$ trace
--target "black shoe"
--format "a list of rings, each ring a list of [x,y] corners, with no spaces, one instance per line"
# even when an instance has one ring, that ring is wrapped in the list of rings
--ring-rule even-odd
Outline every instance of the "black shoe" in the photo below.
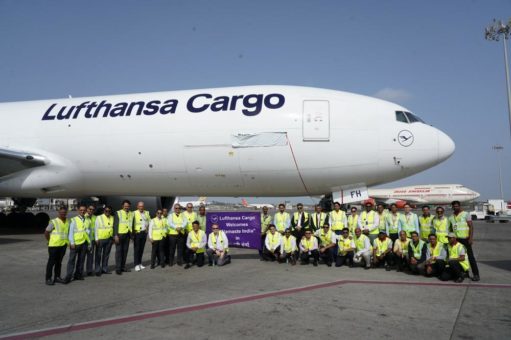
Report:
[[[88,271],[87,276],[93,276],[93,272],[89,272]]]
[[[113,274],[111,272],[107,271],[103,271],[102,274],[107,274],[108,275]]]
[[[163,264],[161,266],[162,269],[166,267],[165,266],[167,265]]]
[[[184,269],[188,269],[192,267],[191,266],[190,264],[186,264],[184,268]]]
[[[462,283],[464,280],[464,278],[462,277],[460,277],[454,281],[457,283]]]
[[[308,265],[308,263],[306,262],[301,262],[300,265]]]
[[[49,279],[45,281],[46,285],[51,285],[49,286],[54,285],[54,281],[50,279]]]
[[[474,282],[480,281],[480,279],[479,275],[475,275],[472,277],[472,281],[476,281]]]
[[[317,267],[318,265],[318,261],[314,261],[313,264],[313,266]]]
[[[155,265],[151,265],[150,268],[150,269],[154,269],[155,267]]]
[[[71,278],[68,278],[68,277],[64,280],[64,284],[69,284],[71,282]]]
[[[55,280],[56,283],[65,284],[65,280],[59,277],[58,276]]]
[[[177,262],[178,267],[179,266],[183,266],[183,263],[181,262]]]
[[[395,271],[399,272],[403,271],[399,268]]]
[[[122,275],[122,271],[118,270],[116,270],[116,274],[118,275]]]
[[[371,269],[370,265],[369,267],[367,266],[363,268],[366,270],[367,270]]]
[[[392,270],[391,269],[390,266],[386,265],[388,266],[385,266],[385,270],[388,271]]]
[[[208,263],[208,266],[213,266],[213,264],[212,263]]]
[[[332,267],[332,262],[328,262],[327,265],[328,267]]]
[[[131,272],[131,270],[129,269],[122,269],[122,272]]]
[[[102,275],[101,272],[99,272],[95,274],[98,278],[99,277]]]

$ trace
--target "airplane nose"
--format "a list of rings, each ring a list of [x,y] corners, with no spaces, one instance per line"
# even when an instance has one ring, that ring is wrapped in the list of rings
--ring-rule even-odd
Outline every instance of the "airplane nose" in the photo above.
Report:
[[[438,131],[437,133],[438,137],[438,161],[441,162],[449,158],[454,152],[455,148],[455,144],[453,140],[447,135],[443,132],[442,131]]]

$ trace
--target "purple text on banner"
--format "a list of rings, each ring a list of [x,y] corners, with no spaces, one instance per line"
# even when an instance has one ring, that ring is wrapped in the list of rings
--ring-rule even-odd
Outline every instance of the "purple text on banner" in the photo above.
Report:
[[[208,212],[206,215],[206,228],[208,236],[211,231],[211,226],[215,223],[219,225],[220,229],[224,231],[229,241],[229,247],[233,247],[255,249],[260,249],[261,245],[261,231],[260,212],[245,212],[241,211],[233,212],[218,212]]]

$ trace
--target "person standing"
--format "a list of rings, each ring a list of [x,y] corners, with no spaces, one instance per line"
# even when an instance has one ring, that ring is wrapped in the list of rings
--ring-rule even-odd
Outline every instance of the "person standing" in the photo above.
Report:
[[[263,253],[264,249],[266,236],[269,230],[269,225],[272,224],[272,216],[268,213],[268,209],[267,205],[262,207],[261,220],[261,243],[259,251],[260,261],[264,261]]]
[[[428,277],[434,276],[439,277],[441,276],[445,268],[446,263],[445,262],[447,254],[445,249],[442,243],[438,242],[437,238],[435,234],[430,234],[428,239],[429,243],[427,245],[426,259],[424,267],[424,275]]]
[[[68,237],[70,248],[70,253],[67,266],[67,274],[65,280],[66,284],[70,282],[73,277],[76,280],[84,280],[83,273],[85,258],[88,248],[90,248],[90,244],[88,220],[85,216],[86,212],[86,205],[79,205],[78,210],[78,216],[71,219],[69,230],[69,237]]]
[[[303,210],[303,204],[298,202],[297,206],[297,210],[298,211],[293,214],[293,218],[291,220],[292,233],[295,237],[296,239],[300,239],[302,238],[304,233],[304,229],[308,228],[309,226],[309,214]]]
[[[115,259],[116,267],[116,274],[120,275],[124,272],[131,272],[126,266],[127,255],[132,232],[134,216],[130,210],[131,206],[131,202],[125,199],[122,203],[122,209],[118,211],[114,218],[114,240],[116,247]]]
[[[173,266],[174,262],[174,258],[177,250],[177,265],[182,266],[186,243],[186,235],[185,231],[188,223],[188,221],[185,217],[181,212],[181,207],[177,202],[174,206],[174,212],[168,217],[169,229],[168,233],[169,235],[169,258],[170,266]]]
[[[447,236],[449,232],[449,220],[444,214],[444,208],[440,206],[436,208],[436,215],[433,219],[432,222],[438,242],[442,243],[446,248],[449,242]]]
[[[296,239],[291,233],[291,229],[286,229],[284,236],[281,239],[281,246],[282,251],[279,257],[279,262],[282,263],[288,260],[291,265],[296,265],[297,255],[297,250]]]
[[[198,221],[194,221],[192,224],[192,231],[188,233],[186,242],[187,250],[186,260],[187,264],[184,268],[187,269],[191,268],[192,264],[196,264],[198,268],[204,266],[204,259],[205,247],[207,243],[206,233],[200,230],[200,226]]]
[[[87,207],[86,219],[88,219],[89,232],[91,243],[90,247],[86,254],[86,273],[88,277],[93,275],[94,256],[96,247],[94,231],[95,231],[96,215],[94,214],[96,209],[92,204]]]
[[[349,235],[349,229],[345,227],[342,231],[342,236],[338,240],[337,245],[338,243],[338,253],[336,258],[336,262],[335,266],[340,267],[347,263],[351,269],[353,265],[354,252],[356,248],[355,244],[353,240]]]
[[[353,237],[355,236],[355,231],[358,226],[359,216],[357,207],[352,207],[350,210],[351,214],[349,215],[347,219],[349,232],[350,236]]]
[[[430,207],[426,205],[422,207],[422,214],[419,218],[419,223],[420,237],[424,242],[428,242],[430,234],[434,233],[434,229],[432,225],[433,216],[430,213]]]
[[[60,207],[58,210],[58,217],[52,220],[51,220],[44,233],[45,237],[48,242],[48,252],[49,256],[46,268],[46,272],[45,281],[47,285],[54,285],[55,282],[60,283],[66,283],[61,277],[61,267],[62,261],[65,255],[68,243],[69,227],[69,221],[67,218],[67,207]],[[52,279],[53,272],[54,274]]]
[[[193,211],[193,204],[191,203],[187,203],[186,205],[186,209],[183,214],[186,220],[187,224],[185,232],[185,234],[191,232],[193,229],[193,222],[198,220],[196,212]]]
[[[282,236],[276,229],[275,225],[271,224],[269,226],[269,231],[266,235],[265,243],[265,247],[263,253],[263,257],[265,261],[272,261],[278,260],[281,253],[281,240]]]
[[[402,222],[403,218],[402,214],[398,212],[397,204],[391,204],[391,211],[387,214],[386,219],[386,233],[390,238],[395,245],[395,242],[399,237],[402,227]]]
[[[282,202],[278,207],[278,211],[275,215],[273,224],[275,225],[276,229],[280,234],[284,234],[285,230],[291,227],[291,219],[289,214],[285,210],[285,206]]]
[[[111,274],[108,270],[108,263],[112,245],[113,243],[113,234],[114,218],[112,215],[112,207],[108,206],[104,208],[104,213],[95,219],[94,231],[96,248],[95,257],[95,270],[96,276],[100,276],[103,274]]]
[[[223,266],[231,262],[231,258],[229,254],[229,246],[228,239],[224,231],[220,230],[218,223],[213,223],[211,227],[212,231],[209,235],[208,240],[208,247],[207,251],[209,266],[217,265],[218,266]]]
[[[332,232],[339,236],[342,234],[342,230],[347,226],[347,217],[345,211],[341,209],[341,205],[339,202],[335,202],[334,205],[334,210],[329,213],[329,224]],[[324,223],[323,223],[321,227],[322,227],[326,224]]]
[[[451,205],[452,206],[453,214],[449,218],[450,226],[456,237],[457,241],[462,244],[465,248],[468,256],[468,260],[473,274],[472,281],[480,281],[479,271],[472,247],[473,241],[473,225],[470,214],[469,214],[461,209],[461,205],[459,201],[453,201]]]
[[[329,215],[326,213],[322,211],[322,208],[320,204],[316,204],[318,205],[315,205],[315,211],[312,215],[310,221],[310,226],[311,228],[314,233],[321,229],[324,224],[324,223],[328,221]]]
[[[308,229],[304,231],[304,236],[301,240],[299,244],[300,250],[301,265],[305,265],[309,264],[310,258],[313,257],[313,266],[318,266],[319,257],[318,244],[317,238],[312,236],[312,230]]]
[[[389,212],[385,207],[383,204],[378,204],[377,207],[378,221],[379,219],[378,230],[379,232],[383,232],[389,237],[387,233],[386,226],[387,216],[389,213]]]
[[[374,240],[373,247],[373,258],[374,268],[378,268],[380,265],[384,264],[386,272],[391,270],[392,250],[392,242],[390,238],[382,231],[378,234],[378,238]]]
[[[162,239],[161,244],[163,248],[164,259],[162,260],[165,264],[166,265],[170,266],[170,257],[169,236],[169,226],[170,228],[168,221],[169,216],[168,215],[168,209],[163,207],[162,212],[162,218],[164,221],[164,226],[165,232]]]
[[[152,244],[151,255],[151,263],[150,268],[153,269],[155,268],[156,258],[158,257],[161,268],[165,268],[164,255],[163,248],[163,244],[162,240],[166,234],[165,224],[165,220],[162,216],[163,211],[159,208],[156,212],[156,217],[152,219],[149,225],[148,235],[150,243]]]
[[[416,214],[412,212],[412,208],[411,208],[410,204],[406,203],[404,207],[405,211],[403,218],[401,227],[407,234],[407,238],[411,238],[411,233],[415,231],[418,235],[419,231],[418,222],[418,218]]]
[[[470,264],[467,258],[467,252],[464,245],[457,241],[455,233],[449,233],[448,236],[449,243],[448,248],[448,265],[443,272],[440,278],[443,281],[447,281],[453,279],[458,283],[463,282],[465,275],[467,275],[470,268]]]
[[[141,201],[137,203],[137,209],[134,213],[134,224],[133,228],[134,232],[134,261],[135,271],[139,271],[146,268],[142,264],[142,259],[146,241],[147,241],[147,233],[149,225],[151,220],[149,212],[145,210],[144,202]]]
[[[378,237],[379,229],[379,218],[377,213],[373,210],[373,206],[372,202],[365,202],[365,210],[360,215],[358,225],[361,229],[364,235],[369,237],[371,244]]]
[[[199,207],[199,212],[197,216],[197,221],[199,222],[200,228],[202,231],[206,232],[206,209],[205,205],[201,204]]]

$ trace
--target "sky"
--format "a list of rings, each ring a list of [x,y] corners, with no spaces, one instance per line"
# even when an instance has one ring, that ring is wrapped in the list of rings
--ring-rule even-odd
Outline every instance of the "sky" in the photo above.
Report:
[[[484,40],[484,29],[494,18],[507,20],[511,19],[511,0],[482,1],[322,1],[243,1],[152,1],[48,1],[0,0],[0,102],[101,95],[232,86],[274,84],[310,86],[346,91],[379,97],[403,105],[430,124],[446,132],[456,143],[456,153],[442,164],[408,178],[381,187],[424,184],[459,183],[481,193],[481,199],[499,198],[498,159],[492,145],[501,144],[502,174],[505,198],[511,200],[511,147],[502,43]],[[256,198],[254,202],[276,202],[276,199]]]

